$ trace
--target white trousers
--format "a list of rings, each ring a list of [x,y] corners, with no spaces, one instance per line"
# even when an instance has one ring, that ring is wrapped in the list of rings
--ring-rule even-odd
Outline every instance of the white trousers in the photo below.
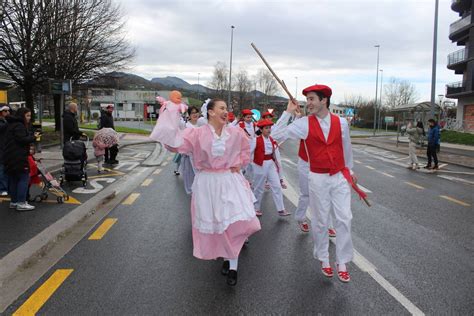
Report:
[[[409,151],[410,164],[414,164],[418,165],[418,161],[416,153],[416,143],[411,141],[409,141],[409,147],[408,145]]]
[[[305,161],[298,157],[298,164],[297,164],[299,183],[299,187],[300,193],[297,207],[295,211],[295,218],[298,222],[302,222],[306,220],[306,213],[308,208],[309,202],[309,187],[308,180],[309,168],[309,164]],[[329,212],[332,214],[329,218],[329,227],[334,229],[333,220],[333,212]]]
[[[252,162],[253,180],[253,191],[255,196],[257,200],[254,204],[256,210],[261,210],[261,204],[263,196],[264,191],[265,181],[267,181],[270,186],[272,194],[273,200],[278,211],[284,210],[283,195],[279,176],[274,160],[264,160],[262,167]]]
[[[351,205],[351,188],[344,176],[340,172],[332,176],[328,174],[321,174],[309,172],[309,202],[311,211],[310,214],[312,224],[311,226],[314,244],[313,256],[323,262],[329,262],[329,238],[328,233],[330,214],[330,209],[333,209],[335,217],[335,228],[337,233],[336,242],[336,263],[340,264],[344,264],[351,261],[353,257],[353,247],[351,235],[351,222],[352,218]]]

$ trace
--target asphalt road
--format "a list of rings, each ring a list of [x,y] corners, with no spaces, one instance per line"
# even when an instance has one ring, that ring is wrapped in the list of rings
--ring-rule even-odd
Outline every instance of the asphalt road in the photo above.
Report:
[[[368,208],[354,196],[353,203],[353,238],[357,259],[349,265],[352,282],[344,285],[335,278],[328,280],[319,272],[319,264],[312,256],[312,237],[300,231],[292,217],[282,218],[277,216],[270,194],[264,196],[265,215],[261,218],[262,230],[251,238],[250,245],[243,250],[239,263],[239,284],[233,288],[226,285],[224,277],[220,275],[221,261],[203,261],[193,258],[189,210],[190,199],[184,192],[181,178],[173,176],[173,163],[158,169],[143,186],[136,188],[134,198],[112,210],[108,218],[117,220],[101,240],[83,240],[28,291],[9,307],[7,313],[15,312],[47,280],[55,279],[58,269],[73,269],[53,295],[41,305],[40,313],[52,315],[67,314],[338,314],[374,315],[385,314],[403,315],[415,311],[429,314],[472,314],[474,310],[473,285],[474,218],[472,188],[472,171],[445,166],[452,179],[441,178],[442,171],[435,174],[411,171],[403,168],[403,157],[357,145],[354,149],[356,163],[354,169],[364,187],[370,191],[369,197],[374,206]],[[285,190],[285,204],[288,210],[293,210],[297,180],[296,165],[296,143],[288,142],[283,145],[284,166],[289,189]],[[334,257],[334,244],[329,251]]]

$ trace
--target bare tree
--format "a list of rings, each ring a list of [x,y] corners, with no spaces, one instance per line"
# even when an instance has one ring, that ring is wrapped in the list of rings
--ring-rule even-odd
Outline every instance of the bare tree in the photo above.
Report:
[[[265,101],[267,104],[269,100],[269,96],[273,96],[279,92],[279,88],[278,84],[270,72],[266,69],[260,69],[257,74],[257,81],[259,86],[261,90],[265,95]]]
[[[343,105],[348,106],[352,108],[358,108],[362,106],[367,104],[367,100],[365,100],[365,98],[360,95],[356,95],[350,94],[352,95],[344,95],[344,100]]]
[[[134,56],[134,50],[130,48],[126,41],[123,33],[124,27],[119,7],[110,0],[4,0],[3,18],[0,22],[0,70],[4,71],[24,90],[27,107],[33,108],[33,96],[35,91],[46,86],[48,78],[61,79],[71,79],[75,83],[100,73],[121,68]],[[59,128],[59,101],[55,98],[55,108],[56,128]]]
[[[233,110],[235,110],[239,112],[245,104],[249,96],[249,92],[251,91],[252,87],[252,82],[249,78],[247,71],[243,70],[240,70],[235,76],[235,88],[238,99],[238,108]]]
[[[217,62],[214,68],[213,76],[212,77],[208,84],[210,88],[214,89],[215,91],[215,96],[221,98],[221,99],[225,99],[227,90],[228,88],[228,71],[225,63],[221,62]]]
[[[385,105],[391,108],[395,108],[404,105],[414,103],[418,100],[418,94],[414,85],[408,81],[392,77],[389,81],[384,87],[384,93]]]

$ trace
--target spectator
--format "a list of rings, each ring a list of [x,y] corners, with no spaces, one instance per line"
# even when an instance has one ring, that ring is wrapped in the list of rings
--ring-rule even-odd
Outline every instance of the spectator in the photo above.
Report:
[[[5,170],[9,178],[9,192],[11,199],[10,208],[19,211],[29,211],[34,209],[35,207],[27,203],[27,199],[29,179],[29,166],[28,157],[30,149],[30,144],[35,142],[36,138],[40,136],[39,132],[32,133],[30,126],[31,112],[29,108],[19,108],[15,115],[7,116],[8,125],[6,134],[4,160]]]
[[[407,126],[406,133],[408,134],[409,142],[409,153],[410,163],[408,167],[407,168],[415,170],[418,169],[418,161],[416,153],[416,146],[419,141],[420,137],[420,135],[423,135],[423,129],[419,127],[419,121],[416,127],[412,127],[412,123],[410,121]]]
[[[101,115],[99,125],[99,129],[106,128],[111,128],[115,130],[114,127],[114,123],[112,114],[114,110],[114,106],[112,105],[108,105],[105,110],[101,112]],[[118,164],[118,160],[116,160],[116,159],[118,152],[118,145],[115,145],[109,148],[105,148],[104,163],[107,164]]]
[[[77,108],[78,108],[76,103],[70,103],[67,110],[64,112],[63,117],[64,139],[64,143],[71,140],[77,140],[83,135],[79,130],[78,124],[76,116],[77,116]]]
[[[6,135],[7,128],[8,124],[6,118],[9,114],[10,108],[5,105],[0,107],[0,196],[4,196],[8,195],[8,177],[5,172],[4,167],[4,155]]]
[[[439,127],[437,123],[434,119],[429,119],[428,121],[429,125],[428,138],[427,153],[427,157],[428,161],[426,166],[423,168],[428,169],[430,169],[437,170],[438,168],[437,147],[439,143],[439,138],[440,133],[439,131]],[[434,161],[434,165],[432,168],[432,161]]]

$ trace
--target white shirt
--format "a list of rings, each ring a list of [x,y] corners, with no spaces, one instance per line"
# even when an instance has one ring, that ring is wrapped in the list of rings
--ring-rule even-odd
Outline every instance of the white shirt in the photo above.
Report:
[[[269,137],[264,137],[262,136],[264,140],[264,150],[265,150],[264,154],[267,155],[273,154],[274,151],[272,143]],[[258,138],[252,138],[250,142],[250,147],[251,155],[253,154],[256,148],[256,139]],[[277,149],[276,147],[275,152]]]
[[[213,134],[213,139],[212,144],[211,153],[213,157],[219,157],[224,155],[226,142],[230,135],[227,131],[225,125],[221,133],[221,136],[217,135],[213,126],[209,124],[208,126],[209,126]]]
[[[277,122],[272,128],[272,136],[279,144],[287,139],[300,139],[304,140],[308,137],[309,129],[308,117],[303,117],[294,121],[290,125],[288,122],[292,115],[289,112],[285,111]],[[350,170],[353,168],[353,157],[348,122],[343,118],[339,117],[341,124],[341,129],[343,149],[345,164]],[[330,128],[330,113],[325,118],[321,119],[316,116],[323,132],[325,139],[327,140]]]

